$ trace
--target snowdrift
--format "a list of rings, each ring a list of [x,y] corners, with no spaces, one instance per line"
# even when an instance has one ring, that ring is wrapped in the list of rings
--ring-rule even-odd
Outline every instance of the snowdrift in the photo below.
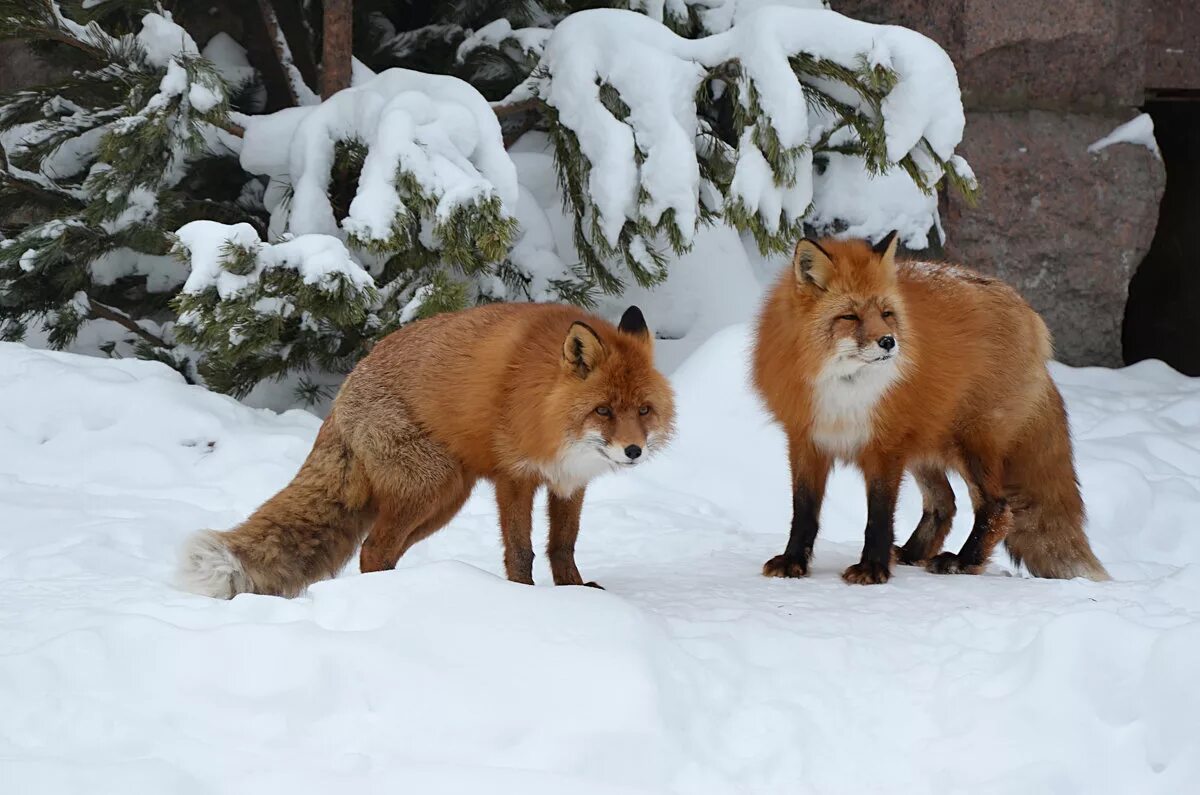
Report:
[[[858,555],[865,497],[857,475],[840,471],[831,485],[812,578],[802,581],[767,580],[758,567],[785,542],[788,504],[783,442],[745,387],[745,327],[719,332],[676,371],[681,433],[673,448],[644,470],[597,482],[585,507],[579,552],[580,569],[610,590],[517,586],[504,581],[491,495],[483,488],[445,531],[412,550],[396,572],[363,575],[351,570],[292,601],[246,595],[223,603],[174,591],[168,583],[178,544],[194,528],[231,526],[291,477],[320,423],[303,411],[274,415],[188,385],[155,362],[100,360],[0,344],[0,779],[5,793],[464,792],[683,793],[887,791],[893,793],[1184,792],[1200,777],[1200,695],[1193,682],[1200,655],[1200,536],[1191,531],[1200,497],[1200,385],[1153,361],[1119,371],[1054,368],[1071,410],[1093,542],[1115,583],[1028,579],[999,562],[982,577],[939,577],[904,568],[884,587],[846,587],[836,573]],[[916,489],[906,489],[898,522],[903,533],[916,522]],[[962,542],[970,519],[963,515],[950,544]]]

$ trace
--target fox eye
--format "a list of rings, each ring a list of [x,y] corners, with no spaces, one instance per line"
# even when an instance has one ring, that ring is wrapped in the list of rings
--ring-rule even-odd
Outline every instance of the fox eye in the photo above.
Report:
[[[881,313],[882,318],[889,318],[894,316],[894,313],[890,310],[886,310]]]
[[[599,415],[605,417],[610,417],[612,413],[610,407],[603,405],[596,407],[595,412]]]
[[[854,314],[846,314],[839,316],[838,320],[846,320],[855,322],[859,321],[858,315]]]
[[[649,405],[644,405],[639,408],[639,415],[645,416],[650,412],[651,408]]]

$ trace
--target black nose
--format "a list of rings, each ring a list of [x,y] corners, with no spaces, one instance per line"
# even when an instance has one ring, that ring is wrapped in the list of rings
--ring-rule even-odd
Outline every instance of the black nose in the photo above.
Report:
[[[631,460],[637,459],[642,453],[642,448],[636,445],[629,445],[624,450],[626,456]]]
[[[886,335],[881,337],[877,341],[877,343],[883,350],[888,351],[892,350],[895,346],[896,342],[892,335]]]

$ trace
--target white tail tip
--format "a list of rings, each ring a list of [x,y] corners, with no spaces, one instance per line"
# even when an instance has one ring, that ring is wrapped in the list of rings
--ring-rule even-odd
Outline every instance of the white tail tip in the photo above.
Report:
[[[188,592],[220,599],[230,599],[237,594],[253,590],[253,585],[241,562],[223,542],[220,533],[206,529],[191,536],[184,545],[175,579],[177,587]]]

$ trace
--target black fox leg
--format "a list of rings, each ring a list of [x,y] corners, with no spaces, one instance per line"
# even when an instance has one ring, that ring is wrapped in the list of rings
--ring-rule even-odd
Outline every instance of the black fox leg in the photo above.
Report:
[[[922,493],[923,513],[917,527],[904,545],[896,548],[897,562],[906,565],[921,565],[940,552],[945,539],[951,528],[956,511],[955,495],[943,470],[939,468],[917,467],[912,473]]]
[[[813,547],[819,528],[819,514],[831,463],[828,455],[816,449],[809,441],[788,439],[793,484],[792,517],[789,539],[785,551],[766,562],[763,567],[763,575],[773,577],[802,577],[807,575]]]

